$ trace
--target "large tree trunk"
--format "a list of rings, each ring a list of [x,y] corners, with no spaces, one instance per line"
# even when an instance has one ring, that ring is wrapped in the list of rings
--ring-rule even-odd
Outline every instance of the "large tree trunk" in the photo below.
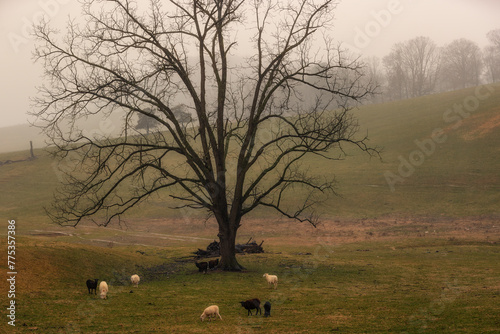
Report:
[[[220,253],[221,257],[219,267],[224,270],[231,271],[240,271],[246,268],[239,264],[236,258],[236,252],[235,248],[236,240],[236,235],[238,224],[234,222],[226,221],[219,221],[219,233],[218,235],[220,243]]]

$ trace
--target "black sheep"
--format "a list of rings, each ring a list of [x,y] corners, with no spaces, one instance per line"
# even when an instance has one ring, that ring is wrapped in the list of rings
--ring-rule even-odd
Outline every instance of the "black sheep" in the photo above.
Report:
[[[96,279],[92,280],[90,279],[86,281],[87,289],[88,287],[89,294],[91,294],[91,292],[93,289],[96,295],[97,284],[99,279]]]
[[[203,272],[207,273],[208,267],[208,263],[206,262],[195,262],[195,265],[198,267],[199,271],[199,272]]]
[[[264,305],[265,312],[264,316],[266,317],[270,316],[271,307],[271,303],[269,301],[265,301],[267,302]]]
[[[209,269],[213,269],[218,266],[219,262],[219,259],[215,259],[217,260],[210,260],[208,263]]]
[[[248,314],[246,315],[252,315],[252,309],[256,309],[257,310],[255,315],[256,315],[260,312],[261,314],[260,301],[260,300],[256,298],[255,299],[251,299],[243,302],[240,302],[243,307],[248,310]]]

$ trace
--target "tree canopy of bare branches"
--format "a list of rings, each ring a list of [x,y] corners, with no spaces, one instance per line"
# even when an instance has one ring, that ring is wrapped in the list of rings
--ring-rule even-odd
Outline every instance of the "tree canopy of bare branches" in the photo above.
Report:
[[[498,82],[500,79],[500,29],[496,29],[488,32],[487,37],[491,44],[484,48],[483,57],[484,63],[486,70],[486,76],[488,82]]]
[[[394,45],[390,54],[384,57],[383,61],[387,72],[388,88],[393,94],[395,98],[407,98],[420,96],[434,92],[439,73],[440,61],[440,56],[439,51],[435,43],[429,37],[420,36],[407,41]]]
[[[479,85],[483,68],[483,64],[481,51],[478,45],[472,41],[462,38],[453,41],[442,50],[442,73],[443,79],[451,89],[459,89]]]
[[[71,20],[64,35],[59,34],[46,22],[41,22],[35,32],[38,42],[35,58],[44,65],[48,80],[35,99],[38,122],[52,139],[60,158],[78,155],[77,164],[68,173],[49,213],[56,223],[74,226],[87,219],[106,225],[149,197],[165,190],[184,207],[206,210],[218,221],[222,269],[237,270],[242,268],[235,258],[235,238],[243,217],[258,207],[269,207],[290,218],[315,223],[311,210],[321,196],[332,191],[332,181],[311,175],[300,165],[312,154],[327,159],[343,158],[343,145],[352,144],[369,153],[377,153],[366,145],[366,138],[357,136],[358,125],[349,110],[374,90],[373,84],[363,79],[363,65],[333,43],[329,34],[336,3],[331,0],[314,1],[236,0],[151,0],[146,8],[131,0],[82,0],[84,25]],[[120,136],[90,136],[77,129],[78,120],[95,115],[106,117],[116,113],[124,113]],[[133,127],[138,116],[154,119],[157,127],[154,133],[146,134]],[[304,193],[300,206],[291,208],[286,199]],[[181,103],[192,117],[180,119],[174,110]]]

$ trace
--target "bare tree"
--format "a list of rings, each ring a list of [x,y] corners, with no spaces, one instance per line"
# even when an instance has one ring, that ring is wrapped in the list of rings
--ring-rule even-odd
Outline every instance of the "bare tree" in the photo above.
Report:
[[[487,37],[491,44],[485,47],[483,53],[483,58],[486,69],[486,80],[489,82],[496,82],[500,80],[500,29],[496,29],[488,32]]]
[[[374,94],[370,97],[369,102],[376,103],[381,103],[384,99],[383,88],[385,85],[385,75],[382,68],[380,58],[374,56],[365,58],[366,68],[366,76],[365,80],[367,80],[367,84],[375,85],[376,89]]]
[[[453,41],[442,50],[442,74],[443,81],[447,84],[448,88],[455,89],[470,87],[479,85],[483,67],[482,56],[481,51],[478,45],[472,41],[462,38]]]
[[[483,58],[485,69],[485,78],[487,82],[492,83],[500,81],[500,48],[496,48],[494,45],[489,45],[484,48],[483,53]]]
[[[218,222],[221,251],[221,267],[227,270],[242,269],[235,256],[235,239],[243,217],[258,207],[269,207],[290,218],[316,224],[310,211],[319,198],[332,190],[332,181],[311,175],[300,163],[312,155],[328,159],[342,158],[344,144],[352,144],[369,153],[376,152],[366,146],[366,138],[356,138],[357,124],[349,110],[372,91],[371,84],[363,81],[362,63],[348,59],[340,48],[334,48],[327,34],[336,4],[332,0],[310,1],[171,0],[168,7],[162,7],[163,1],[152,0],[146,11],[130,0],[83,0],[85,26],[69,23],[68,33],[61,40],[46,22],[35,29],[39,43],[35,57],[44,64],[51,85],[42,88],[36,100],[38,117],[45,131],[54,141],[62,158],[69,154],[80,154],[80,163],[68,176],[49,213],[56,223],[76,226],[83,220],[90,219],[101,225],[106,225],[154,194],[167,194],[180,202],[179,206],[207,210]],[[70,132],[64,131],[63,124],[75,125],[78,119],[90,114],[108,115],[125,110],[122,135],[117,138],[91,138],[74,129]],[[143,114],[161,125],[153,135],[145,136],[134,129],[129,120]],[[231,62],[233,51],[250,31],[247,62]],[[171,108],[182,100],[194,117],[190,122],[180,122]],[[294,208],[288,198],[302,196],[301,204]],[[315,91],[315,98],[306,97],[302,92],[306,87]],[[314,36],[322,37],[324,45],[317,45]]]
[[[406,70],[404,67],[402,53],[402,49],[399,45],[395,45],[393,49],[390,54],[389,54],[383,58],[383,63],[385,68],[387,81],[387,92],[386,94],[390,99],[397,100],[409,97],[408,86],[408,80]]]
[[[393,48],[390,54],[384,57],[383,61],[386,68],[389,88],[398,88],[400,96],[408,98],[420,96],[434,92],[436,85],[439,72],[440,60],[440,53],[436,45],[430,38],[421,36],[401,43],[397,43]]]
[[[140,130],[144,129],[146,130],[146,134],[149,134],[150,130],[154,128],[157,128],[160,124],[153,118],[149,116],[148,115],[150,115],[154,114],[154,111],[149,108],[145,108],[145,112],[148,114],[138,114],[138,119],[136,124],[135,129]]]
[[[491,44],[497,48],[499,48],[500,50],[500,29],[495,29],[493,30],[492,30],[487,33],[487,37]]]

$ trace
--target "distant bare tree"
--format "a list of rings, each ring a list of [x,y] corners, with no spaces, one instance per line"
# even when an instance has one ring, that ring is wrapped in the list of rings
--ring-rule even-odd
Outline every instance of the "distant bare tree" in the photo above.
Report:
[[[488,39],[492,43],[484,48],[483,54],[483,58],[486,70],[486,80],[489,82],[496,82],[500,81],[500,29],[490,31],[487,35]]]
[[[492,83],[500,81],[500,49],[492,45],[484,47],[483,55],[483,59],[485,68],[485,76],[487,82]]]
[[[454,89],[464,88],[479,85],[483,67],[482,56],[480,48],[475,42],[462,38],[453,41],[442,50],[442,78],[449,88]]]
[[[127,0],[82,0],[86,25],[80,26],[70,21],[67,33],[61,40],[46,22],[35,28],[39,44],[36,50],[36,59],[44,65],[50,84],[42,88],[36,100],[38,108],[35,113],[43,124],[44,131],[52,138],[62,158],[73,151],[81,155],[80,164],[69,174],[49,213],[56,223],[75,226],[85,219],[91,219],[101,225],[106,225],[154,194],[167,194],[180,202],[179,206],[206,210],[216,219],[219,229],[222,269],[239,271],[242,267],[235,258],[235,239],[243,217],[259,207],[271,208],[287,217],[316,224],[311,210],[320,197],[332,190],[332,180],[311,175],[301,163],[311,156],[332,159],[343,158],[343,145],[351,144],[369,153],[376,152],[366,146],[366,138],[356,136],[358,124],[349,111],[352,106],[372,92],[372,83],[363,81],[363,67],[360,62],[348,59],[343,51],[333,46],[328,36],[336,3],[331,0],[268,1],[220,0],[171,0],[169,6],[158,0],[152,0],[147,9],[140,8],[138,3]],[[90,114],[108,115],[126,109],[122,135],[117,138],[91,138],[74,129],[70,134],[63,130],[63,124],[75,125],[76,120]],[[155,120],[160,126],[151,136],[142,135],[130,125],[130,119],[142,114]],[[184,123],[170,106],[183,99],[195,118]],[[241,42],[250,56],[246,62],[232,63],[231,53]],[[307,98],[301,93],[304,87],[313,88],[316,98]],[[289,198],[301,199],[299,206],[290,206]],[[315,44],[314,37],[322,37],[323,45]],[[246,33],[251,35],[248,41],[243,40]]]
[[[187,110],[187,106],[183,104],[179,104],[172,108],[172,112],[176,120],[178,120],[180,124],[185,123],[189,123],[193,120],[191,115],[185,110]]]
[[[500,29],[494,29],[496,30],[492,30],[487,33],[487,37],[491,44],[497,48],[499,48],[500,50]]]
[[[146,134],[149,134],[150,130],[158,127],[161,125],[154,118],[149,116],[150,115],[155,115],[155,112],[150,108],[145,108],[145,114],[138,113],[138,117],[137,124],[136,123],[135,129],[140,130],[146,130]]]
[[[370,102],[377,103],[384,101],[384,94],[383,89],[386,80],[385,76],[381,62],[381,59],[375,56],[365,58],[366,67],[365,74],[366,72],[365,80],[366,80],[377,87],[375,93],[370,98]]]
[[[400,98],[407,97],[405,98],[420,96],[434,92],[438,77],[440,61],[440,53],[435,43],[428,37],[420,36],[405,42],[395,44],[390,54],[383,58],[383,62],[386,69],[389,89],[397,89]]]
[[[404,68],[402,53],[401,47],[395,46],[390,54],[383,58],[383,63],[386,73],[387,86],[386,87],[386,94],[389,99],[397,100],[401,99],[406,98],[410,95],[408,89],[408,80],[405,68]]]

